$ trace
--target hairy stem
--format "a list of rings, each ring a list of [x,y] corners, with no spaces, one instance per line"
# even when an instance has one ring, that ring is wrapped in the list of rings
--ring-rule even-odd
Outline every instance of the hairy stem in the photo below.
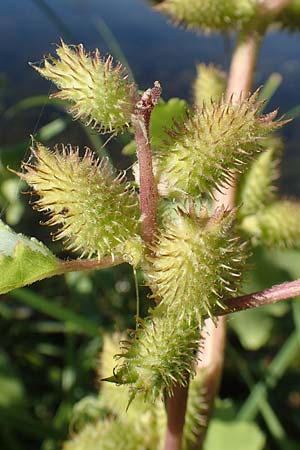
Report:
[[[155,234],[157,227],[157,213],[158,193],[153,171],[151,146],[150,143],[149,129],[151,113],[158,101],[161,94],[161,88],[159,82],[156,81],[153,88],[146,91],[142,96],[136,107],[135,113],[132,118],[132,122],[135,129],[135,137],[138,151],[137,152],[139,167],[140,201],[140,205],[142,216],[142,226],[143,236],[145,241],[151,243]],[[181,446],[185,417],[188,389],[188,387],[175,386],[173,397],[166,397],[165,402],[167,417],[167,423],[164,450],[180,450]]]
[[[297,280],[283,283],[261,291],[234,298],[229,299],[225,301],[226,309],[219,309],[215,314],[219,316],[241,311],[258,307],[284,300],[292,298],[300,295],[300,279]]]
[[[140,200],[140,207],[142,215],[142,229],[145,242],[151,242],[157,227],[157,210],[158,194],[153,172],[151,147],[150,145],[149,128],[151,113],[158,101],[161,94],[161,88],[159,82],[155,82],[154,87],[145,91],[140,100],[136,105],[135,113],[132,117],[132,122],[135,129],[135,136],[137,147],[137,154],[139,166]]]

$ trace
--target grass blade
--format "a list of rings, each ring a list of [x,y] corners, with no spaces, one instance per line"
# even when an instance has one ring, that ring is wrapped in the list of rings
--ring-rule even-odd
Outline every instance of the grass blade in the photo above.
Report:
[[[53,300],[49,300],[39,294],[35,293],[29,289],[18,289],[11,292],[10,296],[41,312],[61,321],[65,322],[66,327],[70,331],[84,334],[93,337],[99,337],[101,331],[96,322],[90,320],[77,314],[69,309],[60,305]]]

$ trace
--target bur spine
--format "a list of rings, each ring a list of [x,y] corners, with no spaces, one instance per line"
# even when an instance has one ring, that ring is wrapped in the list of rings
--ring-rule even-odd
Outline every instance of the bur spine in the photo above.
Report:
[[[75,46],[68,46],[62,41],[56,51],[58,59],[50,55],[43,60],[44,67],[33,66],[41,75],[55,84],[61,90],[50,96],[73,103],[69,110],[75,119],[80,119],[87,125],[101,133],[112,132],[118,133],[129,126],[134,108],[136,92],[134,85],[128,81],[121,64],[113,65],[113,59],[110,55],[106,59],[102,59],[97,48],[93,54],[85,52],[82,44]]]
[[[98,160],[91,151],[86,148],[83,158],[79,157],[79,148],[70,146],[56,146],[52,152],[37,141],[32,148],[32,156],[35,160],[34,164],[28,163],[23,164],[24,172],[19,174],[33,189],[39,198],[34,204],[34,208],[49,215],[50,219],[45,223],[59,228],[54,235],[55,240],[62,239],[66,248],[73,251],[80,252],[81,257],[85,256],[89,258],[93,256],[100,258],[106,255],[115,255],[130,254],[130,241],[139,241],[139,210],[137,196],[125,179],[125,173],[120,173],[116,176],[107,159]],[[134,243],[134,259],[136,251]]]

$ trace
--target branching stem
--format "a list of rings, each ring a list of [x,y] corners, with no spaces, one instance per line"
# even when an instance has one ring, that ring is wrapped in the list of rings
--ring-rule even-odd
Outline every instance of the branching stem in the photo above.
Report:
[[[225,306],[226,304],[226,309],[215,311],[217,316],[224,315],[249,309],[251,309],[284,300],[292,298],[300,295],[300,279],[297,280],[283,283],[261,291],[230,299],[224,301]]]
[[[137,104],[135,113],[132,118],[132,122],[135,129],[135,137],[137,145],[137,152],[139,167],[140,199],[140,205],[142,216],[142,228],[144,240],[151,243],[157,229],[157,213],[158,193],[153,171],[151,146],[150,145],[149,127],[150,123],[151,113],[158,101],[161,94],[161,88],[159,82],[155,82],[153,88],[146,91]],[[183,429],[184,425],[187,399],[188,387],[175,386],[173,397],[166,397],[165,401],[167,416],[167,426],[165,439],[164,450],[181,450]]]

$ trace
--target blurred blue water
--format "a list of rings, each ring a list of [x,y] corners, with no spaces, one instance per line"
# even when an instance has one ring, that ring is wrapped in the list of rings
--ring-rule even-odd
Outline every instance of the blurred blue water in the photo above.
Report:
[[[172,26],[166,18],[154,12],[145,0],[44,0],[0,0],[0,74],[7,79],[10,87],[9,103],[34,94],[48,93],[49,84],[40,78],[28,65],[28,61],[39,61],[43,54],[54,51],[55,45],[64,34],[57,21],[52,21],[42,8],[42,3],[48,4],[64,23],[72,36],[71,40],[65,35],[67,42],[77,43],[82,42],[88,49],[99,47],[104,54],[110,50],[96,27],[99,19],[103,20],[113,33],[126,56],[140,88],[148,88],[157,78],[162,82],[164,97],[178,96],[191,99],[191,86],[195,73],[195,64],[199,62],[213,62],[226,69],[233,44],[220,36],[200,36]],[[272,72],[279,72],[283,77],[283,82],[272,100],[270,107],[279,105],[282,113],[300,103],[300,35],[290,35],[286,33],[272,32],[265,39],[260,54],[256,81],[256,85],[262,84]],[[300,136],[298,121],[286,128],[285,134],[290,140],[288,152],[289,158],[297,159],[299,169],[298,144]],[[291,169],[295,171],[295,165]]]

